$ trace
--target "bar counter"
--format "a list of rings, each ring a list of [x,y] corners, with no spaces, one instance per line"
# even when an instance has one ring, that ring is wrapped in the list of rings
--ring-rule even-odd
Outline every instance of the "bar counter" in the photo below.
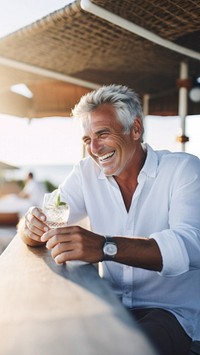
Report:
[[[115,354],[126,355],[155,355],[148,342],[132,318],[121,304],[107,283],[99,277],[96,268],[90,264],[79,262],[69,262],[60,266],[56,265],[49,252],[45,247],[33,248],[27,247],[21,240],[17,234],[0,257],[0,332],[1,336],[0,347],[0,355],[7,355],[99,355]]]

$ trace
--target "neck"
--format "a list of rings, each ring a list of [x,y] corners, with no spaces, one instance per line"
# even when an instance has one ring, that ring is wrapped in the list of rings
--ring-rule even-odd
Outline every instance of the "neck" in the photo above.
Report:
[[[137,181],[137,178],[145,162],[146,158],[146,152],[141,145],[138,145],[138,146],[132,159],[129,163],[126,169],[118,176],[114,176],[114,177],[120,187],[121,184],[126,185],[132,185],[130,184],[134,181]]]
[[[144,164],[146,157],[146,151],[144,151],[141,145],[139,145],[134,155],[134,161],[131,162],[131,164],[127,170],[123,172],[124,173],[119,176],[114,176],[115,179],[120,189],[127,211],[129,210],[131,203],[133,195],[137,187],[137,179],[140,172]]]

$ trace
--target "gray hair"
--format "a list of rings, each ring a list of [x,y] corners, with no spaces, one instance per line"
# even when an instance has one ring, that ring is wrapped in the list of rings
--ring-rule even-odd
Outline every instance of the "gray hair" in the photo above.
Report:
[[[124,128],[124,133],[129,133],[133,123],[136,117],[138,117],[142,120],[143,115],[142,112],[142,108],[137,94],[131,89],[125,86],[112,84],[113,85],[103,86],[83,96],[82,97],[79,102],[72,111],[72,116],[81,118],[85,116],[96,109],[103,104],[109,104],[113,106],[116,111],[117,117],[122,124]]]

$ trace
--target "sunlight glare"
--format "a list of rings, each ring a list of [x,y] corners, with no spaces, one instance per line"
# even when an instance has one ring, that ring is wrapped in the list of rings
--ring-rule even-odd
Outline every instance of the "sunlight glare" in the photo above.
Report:
[[[82,143],[80,137],[81,132],[80,131],[79,123],[71,118],[55,118],[33,119],[31,120],[24,118],[13,117],[4,115],[0,115],[0,130],[1,134],[0,141],[0,160],[8,162],[15,165],[46,164],[73,164],[81,158],[82,152]]]

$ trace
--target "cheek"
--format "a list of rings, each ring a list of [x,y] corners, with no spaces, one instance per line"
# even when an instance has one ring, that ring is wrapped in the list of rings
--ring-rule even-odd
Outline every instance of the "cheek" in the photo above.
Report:
[[[84,147],[84,149],[90,156],[91,149],[89,145],[88,145]]]
[[[125,142],[125,140],[121,138],[117,138],[119,139],[116,139],[116,149],[117,147],[120,151],[124,152],[131,151],[132,149],[132,144],[131,142],[127,140]]]
[[[93,155],[91,151],[91,147],[89,146],[87,147],[85,147],[85,151],[88,153],[86,154],[90,156],[96,161],[97,158]]]
[[[85,144],[84,147],[85,152],[90,155],[91,155],[91,144]]]
[[[124,146],[125,144],[126,146],[126,143],[122,137],[118,135],[112,135],[112,137],[107,138],[105,141],[105,145],[112,146],[118,148],[120,148]]]

